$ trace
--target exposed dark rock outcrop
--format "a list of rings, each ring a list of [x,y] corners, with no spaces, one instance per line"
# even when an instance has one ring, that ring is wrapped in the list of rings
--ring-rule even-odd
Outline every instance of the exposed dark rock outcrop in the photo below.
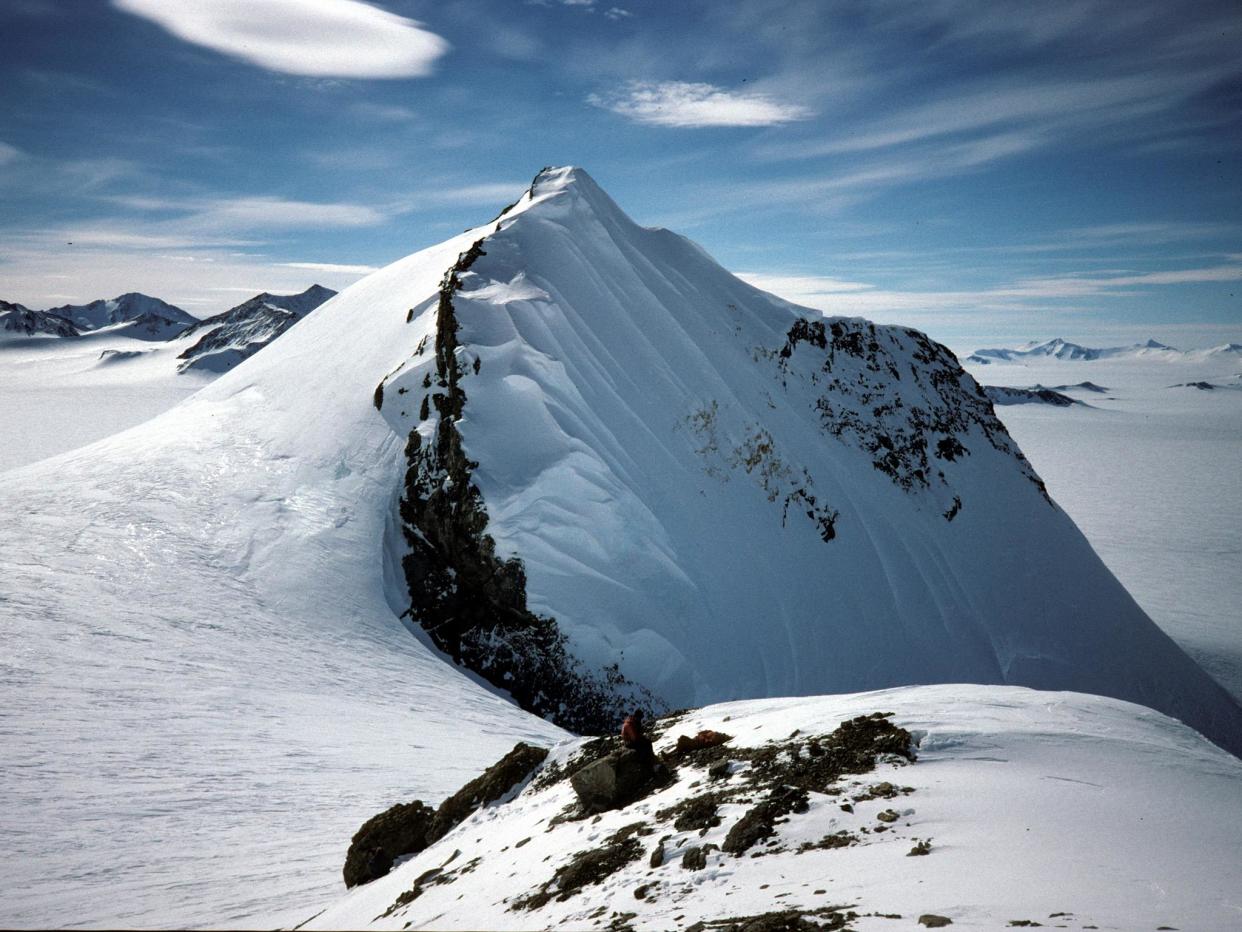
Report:
[[[862,320],[798,320],[790,327],[785,344],[776,354],[782,378],[792,378],[792,359],[802,346],[819,351],[823,359],[811,367],[799,367],[821,391],[814,404],[827,433],[858,446],[872,458],[872,465],[905,491],[950,485],[935,460],[952,461],[971,452],[961,439],[977,427],[992,447],[1016,459],[1025,475],[1049,501],[1044,485],[996,417],[986,392],[964,371],[951,351],[914,329],[901,330],[914,349],[907,374],[900,363],[904,348],[894,335]],[[918,392],[919,403],[909,404],[901,388],[908,381]],[[838,360],[848,360],[851,364],[841,368]]]
[[[404,536],[411,550],[402,561],[411,602],[409,614],[455,662],[462,664],[508,692],[521,707],[579,733],[611,732],[636,699],[649,706],[661,705],[650,694],[626,680],[615,666],[596,673],[585,670],[568,650],[566,638],[553,619],[527,609],[525,571],[520,559],[501,560],[487,531],[488,517],[479,489],[471,479],[477,464],[467,457],[457,425],[467,400],[462,383],[467,374],[457,360],[459,326],[452,303],[463,273],[485,253],[481,239],[460,256],[441,283],[436,322],[435,352],[437,389],[429,396],[438,418],[433,438],[425,445],[417,429],[410,434],[405,453],[409,462],[400,509]]]
[[[427,844],[427,833],[436,811],[419,801],[395,805],[368,820],[360,827],[351,840],[343,871],[344,881],[348,888],[371,881],[389,873],[396,858],[404,854],[415,853],[424,849]]]
[[[440,804],[427,834],[429,843],[436,841],[476,810],[504,797],[546,759],[549,750],[519,742],[506,756]]]
[[[563,902],[584,886],[599,883],[626,865],[640,859],[644,848],[636,836],[643,834],[641,822],[621,828],[599,848],[579,852],[565,865],[557,869],[552,879],[542,885],[539,890],[515,902],[511,908],[516,910],[541,908],[554,898]]]
[[[1003,386],[984,386],[984,390],[993,404],[1006,405],[1029,404],[1043,404],[1055,407],[1067,407],[1084,403],[1052,389],[1040,387],[1028,388],[1019,388]]]
[[[478,809],[503,797],[521,783],[548,755],[547,749],[518,743],[508,754],[443,802],[438,809],[426,806],[419,800],[395,805],[365,822],[353,836],[342,873],[347,887],[369,882],[388,873],[397,857],[418,852],[437,841]]]
[[[771,791],[768,797],[743,815],[728,832],[722,845],[722,850],[733,855],[740,856],[757,843],[775,834],[775,825],[788,814],[806,812],[808,807],[808,796],[805,790],[792,787],[781,787]]]
[[[650,766],[636,750],[623,749],[593,762],[580,769],[571,776],[571,784],[587,813],[601,812],[622,807],[635,800],[652,781],[654,776]]]

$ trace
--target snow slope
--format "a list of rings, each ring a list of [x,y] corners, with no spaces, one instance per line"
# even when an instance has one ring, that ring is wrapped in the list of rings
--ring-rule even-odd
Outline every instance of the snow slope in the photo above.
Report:
[[[1012,386],[1051,385],[1087,403],[1063,410],[1031,405],[999,408],[997,413],[1047,483],[1050,493],[1072,516],[1100,556],[1146,613],[1236,697],[1242,698],[1242,575],[1237,570],[1242,557],[1242,482],[1238,481],[1237,463],[1242,460],[1242,397],[1236,391],[1200,391],[1169,387],[1174,383],[1204,381],[1210,384],[1238,384],[1242,356],[1217,350],[1188,350],[1180,360],[1137,358],[1090,361],[1028,360],[977,367],[978,378]],[[1071,383],[1085,379],[1108,391],[1092,391]]]
[[[826,734],[847,718],[885,711],[919,739],[916,762],[839,780],[839,795],[811,792],[808,812],[792,814],[759,858],[710,851],[703,870],[687,870],[682,859],[690,847],[721,843],[749,805],[736,800],[720,805],[718,827],[680,830],[655,814],[686,799],[745,781],[749,766],[736,753],[728,781],[706,780],[703,765],[679,767],[677,784],[601,818],[550,825],[575,799],[567,782],[539,790],[538,775],[514,801],[486,808],[385,877],[350,892],[304,928],[604,929],[626,913],[634,930],[684,929],[700,921],[839,905],[861,914],[847,927],[860,930],[907,930],[925,913],[950,918],[954,929],[996,930],[1018,921],[1068,928],[1225,930],[1242,924],[1242,764],[1175,721],[1140,707],[1098,697],[1012,688],[945,685],[843,696],[737,702],[698,710],[671,727],[655,747],[667,751],[676,736],[710,728],[733,736],[728,748],[750,748]],[[639,857],[596,884],[536,909],[514,909],[517,900],[534,892],[577,852],[601,847],[618,829],[639,822],[647,826]],[[408,906],[383,915],[427,871],[442,867],[451,883],[431,884]],[[798,853],[799,845],[845,830],[856,840],[848,847]],[[893,798],[855,799],[883,780],[911,790]],[[572,741],[555,749],[548,762],[565,762],[582,743]],[[664,864],[651,868],[647,855],[663,840]],[[932,844],[927,856],[907,856],[918,840]],[[900,816],[888,829],[876,816],[887,810]]]
[[[964,453],[921,484],[905,421],[915,397],[932,412],[938,393],[970,390],[935,348],[911,332],[837,320],[842,335],[790,330],[800,312],[733,279],[684,238],[632,225],[581,171],[544,172],[530,194],[497,221],[392,264],[333,298],[274,343],[159,417],[81,449],[5,473],[0,488],[0,793],[7,860],[0,924],[162,926],[287,923],[336,890],[346,841],[357,824],[398,797],[437,801],[521,739],[547,742],[563,735],[449,665],[397,619],[409,602],[398,561],[405,549],[396,509],[405,478],[407,430],[420,424],[417,402],[446,272],[482,236],[485,250],[456,293],[467,403],[461,426],[499,545],[527,560],[530,605],[555,614],[587,660],[619,659],[670,699],[834,690],[939,679],[1019,682],[1111,692],[1165,706],[1226,743],[1236,734],[1236,706],[1147,621],[1060,510],[1046,500],[980,397],[959,433]],[[853,383],[891,408],[828,437],[806,403],[838,393],[842,418],[865,408]],[[883,474],[860,444],[882,431],[904,445]],[[832,345],[852,386],[830,388],[822,364]],[[889,385],[884,355],[918,370]]]
[[[175,357],[170,344],[152,343],[104,330],[67,339],[47,336],[0,339],[0,437],[0,472],[31,463],[91,443],[143,422],[163,412],[202,387],[206,380],[196,375],[177,377]]]
[[[165,324],[153,317],[140,317],[80,333],[65,318],[0,302],[0,435],[8,439],[0,448],[0,472],[79,447],[150,419],[202,387],[210,379],[268,344],[334,293],[315,285],[299,295],[259,295],[227,312],[186,327],[183,321]],[[52,339],[48,334],[75,339]]]
[[[521,739],[546,742],[563,734],[455,671],[402,627],[385,594],[385,536],[394,519],[404,446],[370,405],[374,382],[406,353],[406,300],[431,290],[466,242],[461,238],[371,277],[335,315],[311,315],[281,338],[283,364],[264,367],[262,352],[169,412],[103,441],[5,474],[0,494],[0,742],[0,802],[6,859],[0,925],[164,927],[223,925],[259,927],[293,921],[305,903],[335,892],[349,834],[395,792],[436,802]]]
[[[465,413],[458,427],[499,553],[524,561],[529,607],[557,620],[578,656],[595,665],[611,664],[677,706],[741,697],[853,691],[901,684],[968,681],[1090,691],[1141,702],[1179,717],[1233,748],[1242,747],[1242,717],[1236,704],[1145,617],[1060,508],[1048,500],[975,385],[948,353],[913,331],[835,318],[823,349],[797,323],[806,312],[740,282],[682,236],[636,226],[580,169],[542,172],[528,196],[488,235],[453,296]],[[384,382],[384,414],[399,435],[414,428],[428,444],[436,431],[441,364],[429,346],[407,358]],[[413,305],[411,340],[431,333],[434,299]]]

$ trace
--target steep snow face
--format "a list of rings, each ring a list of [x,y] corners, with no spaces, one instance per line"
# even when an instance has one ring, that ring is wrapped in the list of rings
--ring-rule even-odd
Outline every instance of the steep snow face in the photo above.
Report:
[[[1242,747],[1239,706],[1147,619],[1056,505],[997,420],[980,388],[945,350],[914,331],[840,318],[824,319],[744,285],[679,235],[636,227],[582,171],[570,169],[543,172],[528,197],[483,240],[452,294],[457,368],[465,401],[457,426],[499,555],[523,560],[529,610],[557,621],[576,655],[596,669],[616,662],[623,674],[677,706],[741,697],[850,691],[906,683],[972,681],[1088,691],[1138,701],[1178,716],[1234,748]],[[383,385],[383,414],[398,432],[433,438],[445,388],[428,346],[395,369]],[[432,305],[411,324],[432,331]]]
[[[263,293],[221,314],[203,320],[186,329],[177,336],[183,341],[195,341],[178,354],[179,371],[223,372],[262,349],[313,310],[337,293],[317,284],[297,295],[275,295]]]
[[[1239,850],[1242,846],[1242,764],[1170,718],[1126,703],[1073,693],[1045,693],[1010,687],[936,686],[845,696],[739,702],[697,710],[671,725],[655,744],[659,753],[673,749],[676,737],[710,729],[732,736],[720,752],[730,775],[712,779],[704,759],[678,765],[674,784],[598,819],[562,820],[576,800],[566,781],[544,786],[543,774],[577,755],[582,742],[562,744],[513,801],[487,807],[385,877],[349,893],[304,928],[607,929],[615,923],[639,930],[686,929],[697,923],[792,910],[824,923],[832,906],[858,915],[845,926],[866,932],[923,928],[916,919],[925,913],[950,918],[953,929],[995,930],[1017,924],[1125,929],[1223,929],[1237,927]],[[886,711],[918,741],[913,765],[882,763],[873,771],[809,787],[806,810],[791,812],[752,848],[734,856],[725,840],[765,792],[746,787],[755,769],[749,750],[769,748],[810,760],[816,740],[849,718]],[[618,845],[620,862],[576,888],[552,880],[580,852],[598,850],[628,826],[631,852]],[[677,806],[711,795],[720,801],[676,825]],[[546,902],[521,908],[523,900],[546,890]],[[649,856],[659,847],[664,857],[654,867]],[[922,841],[926,855],[910,856]]]
[[[50,309],[48,313],[67,318],[80,330],[97,330],[124,324],[123,334],[140,339],[166,340],[188,326],[197,323],[198,319],[184,311],[159,299],[138,293],[128,293],[113,299],[100,299],[85,305],[66,305]]]

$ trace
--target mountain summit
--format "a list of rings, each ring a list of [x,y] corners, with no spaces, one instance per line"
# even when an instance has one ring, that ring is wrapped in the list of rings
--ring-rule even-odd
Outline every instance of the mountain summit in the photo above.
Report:
[[[743,284],[680,235],[635,225],[584,171],[545,169],[523,198],[489,227],[475,232],[434,293],[412,303],[407,328],[415,350],[380,381],[374,398],[393,431],[409,438],[402,516],[410,613],[441,649],[513,693],[522,703],[571,727],[596,728],[617,711],[601,701],[609,686],[641,687],[673,706],[755,696],[854,691],[902,684],[965,681],[1079,690],[1134,700],[1177,715],[1238,747],[1240,711],[1139,609],[1059,508],[995,416],[988,398],[948,351],[916,331],[808,312]]]
[[[69,319],[79,331],[97,330],[124,324],[123,334],[140,339],[164,340],[169,338],[187,326],[198,323],[198,319],[179,308],[161,300],[141,293],[131,292],[112,299],[100,299],[84,305],[65,305],[50,309],[45,313]]]
[[[183,339],[196,338],[193,343],[178,354],[179,370],[183,372],[193,370],[215,372],[225,371],[264,348],[310,312],[337,293],[316,283],[300,293],[291,295],[276,295],[264,292],[223,313],[198,321],[177,335]]]

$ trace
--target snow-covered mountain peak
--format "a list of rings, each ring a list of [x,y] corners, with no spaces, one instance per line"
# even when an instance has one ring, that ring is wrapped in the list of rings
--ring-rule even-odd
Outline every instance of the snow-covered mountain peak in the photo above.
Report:
[[[79,329],[94,330],[122,323],[140,320],[151,323],[158,321],[184,326],[196,323],[197,319],[181,309],[159,299],[137,292],[130,292],[111,299],[100,299],[84,305],[66,305],[50,309],[49,313],[57,314],[71,320]]]
[[[0,623],[12,644],[0,731],[21,765],[0,769],[0,791],[25,813],[6,841],[13,865],[6,915],[17,925],[66,924],[98,908],[102,888],[124,903],[99,920],[132,925],[260,924],[274,900],[289,904],[337,885],[344,838],[395,794],[438,800],[522,738],[546,743],[562,734],[542,717],[614,731],[617,705],[646,687],[663,704],[846,692],[903,684],[999,683],[1107,694],[1168,711],[1234,751],[1242,748],[1239,707],[1146,618],[1063,512],[1040,493],[1032,471],[952,355],[917,332],[803,310],[740,282],[684,237],[635,225],[577,172],[555,170],[494,221],[390,264],[329,300],[278,339],[155,419],[68,454],[7,472],[0,493]],[[1044,734],[1047,702],[1034,696],[1020,718]],[[279,813],[260,822],[236,818],[238,811]],[[292,925],[288,913],[261,924]]]
[[[1220,736],[1242,729],[1238,707],[1142,615],[1058,508],[995,416],[990,401],[949,352],[916,331],[800,309],[744,284],[683,236],[636,225],[581,169],[549,169],[492,225],[464,234],[436,292],[406,306],[413,351],[379,379],[373,400],[390,429],[409,440],[402,518],[409,613],[450,656],[506,688],[525,706],[575,728],[594,728],[617,712],[595,688],[614,674],[674,706],[746,696],[843,691],[914,682],[981,681],[1081,689],[1137,700],[1189,717]],[[1160,686],[1171,678],[1193,680],[1204,706]],[[353,302],[348,290],[320,315],[321,323]],[[561,688],[575,669],[590,696]]]
[[[310,312],[335,295],[335,291],[316,284],[300,293],[291,295],[276,295],[264,292],[223,313],[200,321],[185,329],[179,336],[182,340],[196,340],[179,353],[179,371],[194,371],[223,372],[267,346]]]
[[[0,334],[9,334],[24,337],[39,336],[76,337],[80,335],[78,329],[67,319],[51,312],[31,310],[21,304],[0,300]]]

